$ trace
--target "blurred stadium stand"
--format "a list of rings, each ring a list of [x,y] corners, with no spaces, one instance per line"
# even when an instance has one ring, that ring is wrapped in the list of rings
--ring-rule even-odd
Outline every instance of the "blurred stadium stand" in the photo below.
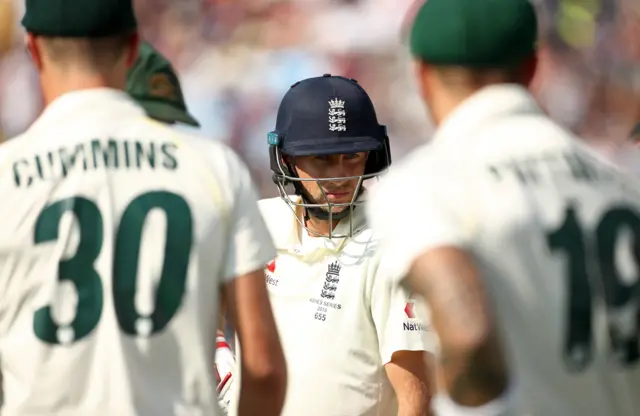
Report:
[[[403,43],[415,3],[410,0],[135,0],[143,36],[170,58],[180,73],[190,110],[201,121],[203,131],[213,139],[226,141],[244,157],[253,171],[264,196],[274,196],[275,188],[270,181],[265,135],[274,126],[277,104],[290,85],[299,79],[331,72],[355,78],[370,92],[382,122],[388,125],[395,161],[418,144],[429,139],[432,129],[415,87],[410,59]],[[640,116],[640,0],[535,0],[541,16],[541,67],[534,88],[543,105],[557,120],[594,142],[624,140]],[[19,24],[25,0],[0,0],[0,126],[8,138],[19,134],[38,116],[42,106],[35,75],[22,44],[23,34]]]

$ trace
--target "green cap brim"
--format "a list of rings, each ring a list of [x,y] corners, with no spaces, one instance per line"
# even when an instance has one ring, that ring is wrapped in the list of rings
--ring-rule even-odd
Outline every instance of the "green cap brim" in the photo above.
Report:
[[[179,122],[196,127],[200,127],[199,122],[187,112],[175,107],[168,103],[157,101],[152,101],[136,100],[145,110],[150,118],[169,123],[174,123]]]

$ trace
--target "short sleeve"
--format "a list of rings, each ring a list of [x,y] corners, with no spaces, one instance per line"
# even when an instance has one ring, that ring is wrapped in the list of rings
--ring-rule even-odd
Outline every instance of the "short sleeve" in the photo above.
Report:
[[[428,312],[424,307],[424,303],[418,299],[401,283],[382,275],[383,271],[379,268],[373,277],[373,282],[371,296],[371,312],[377,334],[380,356],[383,364],[390,362],[393,354],[398,351],[425,351],[435,353],[437,342],[437,338],[428,321]]]
[[[269,232],[258,208],[258,196],[246,166],[233,154],[235,161],[231,174],[231,178],[233,185],[233,203],[229,215],[229,222],[228,229],[230,233],[229,245],[227,249],[224,268],[224,277],[227,282],[234,278],[262,268],[267,263],[276,257],[276,251]]]
[[[428,250],[444,246],[453,246],[465,248],[471,236],[475,221],[469,201],[460,190],[464,186],[459,176],[433,173],[414,162],[392,172],[380,182],[372,194],[367,210],[368,218],[372,227],[380,240],[381,250],[385,257],[394,259],[388,270],[390,278],[400,280],[405,277],[417,257]]]

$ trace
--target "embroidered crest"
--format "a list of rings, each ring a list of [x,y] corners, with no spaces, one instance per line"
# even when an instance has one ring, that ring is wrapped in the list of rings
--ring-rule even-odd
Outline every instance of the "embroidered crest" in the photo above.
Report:
[[[162,73],[158,73],[151,77],[148,83],[148,89],[151,96],[158,98],[173,100],[177,100],[178,98],[176,88],[169,75]]]
[[[346,120],[345,101],[336,98],[329,101],[329,110],[328,114],[329,130],[332,131],[346,131]]]
[[[325,282],[321,291],[321,297],[327,299],[335,299],[335,292],[338,288],[337,285],[339,281],[341,267],[337,260],[336,262],[329,264],[326,275]]]

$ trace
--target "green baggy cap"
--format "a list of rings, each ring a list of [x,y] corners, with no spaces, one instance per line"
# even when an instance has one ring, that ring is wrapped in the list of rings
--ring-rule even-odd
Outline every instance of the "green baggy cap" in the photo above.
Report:
[[[182,90],[176,73],[169,61],[151,46],[144,41],[140,47],[138,59],[128,74],[126,90],[146,111],[151,118],[172,124],[178,122],[198,127],[200,126],[197,120],[188,113]]]
[[[138,27],[131,0],[26,0],[26,12],[21,22],[27,32],[50,37],[77,37],[81,38],[104,37],[122,34],[133,31]]]
[[[435,65],[450,66],[460,66],[474,68],[499,68],[518,63],[535,53],[537,42],[537,19],[533,5],[527,0],[427,0],[418,12],[411,30],[410,46],[412,54],[417,58]]]

